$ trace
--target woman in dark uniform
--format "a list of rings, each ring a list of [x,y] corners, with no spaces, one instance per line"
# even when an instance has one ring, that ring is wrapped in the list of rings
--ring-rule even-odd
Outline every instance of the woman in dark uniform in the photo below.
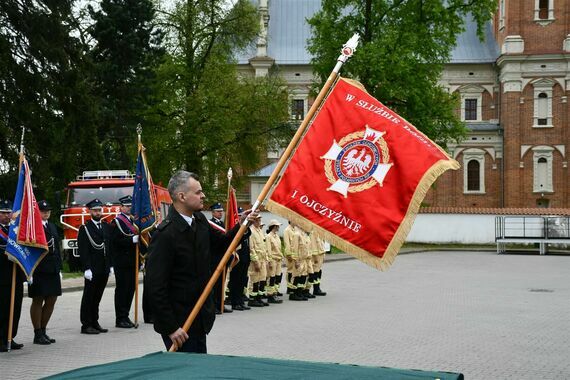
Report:
[[[32,301],[30,309],[31,320],[34,328],[34,344],[49,345],[47,344],[55,343],[55,339],[51,339],[46,333],[46,328],[53,311],[57,299],[62,293],[60,272],[62,267],[62,261],[60,253],[60,242],[56,227],[53,223],[48,222],[51,212],[51,207],[45,200],[38,202],[40,211],[49,248],[49,251],[46,255],[40,262],[34,272],[33,277],[33,281],[28,290],[28,294]]]

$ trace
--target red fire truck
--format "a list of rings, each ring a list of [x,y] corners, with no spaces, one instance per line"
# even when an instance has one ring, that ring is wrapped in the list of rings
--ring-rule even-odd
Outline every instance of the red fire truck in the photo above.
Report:
[[[120,198],[133,193],[134,175],[127,170],[107,170],[105,171],[86,171],[67,186],[67,197],[60,220],[65,235],[62,243],[66,258],[78,257],[77,248],[77,236],[79,227],[90,219],[89,209],[84,205],[97,197],[104,204],[102,220],[110,223],[120,211]],[[163,187],[154,184],[155,199],[157,203],[158,217],[158,223],[167,215],[169,206],[172,202],[167,190]]]

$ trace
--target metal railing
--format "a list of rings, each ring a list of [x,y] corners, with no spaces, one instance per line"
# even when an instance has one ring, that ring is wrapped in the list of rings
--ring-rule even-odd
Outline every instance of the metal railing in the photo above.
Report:
[[[519,239],[523,240],[528,239],[557,239],[566,239],[570,240],[570,217],[566,216],[497,216],[495,226],[495,240],[504,239]]]

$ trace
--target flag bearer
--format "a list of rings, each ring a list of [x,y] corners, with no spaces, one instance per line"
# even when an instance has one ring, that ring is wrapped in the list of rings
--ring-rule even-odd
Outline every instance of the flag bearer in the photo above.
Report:
[[[8,257],[4,252],[7,243],[9,231],[9,226],[12,215],[12,202],[8,200],[0,200],[0,352],[7,352],[7,345],[9,322],[9,316],[11,295],[12,277],[14,263],[8,259]],[[23,297],[23,284],[25,277],[19,267],[16,271],[16,282],[14,308],[12,328],[12,338],[17,335]],[[11,345],[12,350],[22,349],[23,345],[12,340]]]

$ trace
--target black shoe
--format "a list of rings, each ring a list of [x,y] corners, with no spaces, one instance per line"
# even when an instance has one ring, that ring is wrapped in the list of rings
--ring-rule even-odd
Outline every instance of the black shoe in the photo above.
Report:
[[[93,327],[89,326],[85,327],[82,327],[81,329],[81,333],[84,334],[91,334],[89,335],[99,334],[100,332],[99,330]]]
[[[278,291],[276,294],[276,296],[282,297],[284,295],[282,293]]]
[[[316,297],[316,296],[310,293],[311,292],[307,289],[305,289],[304,293],[303,291],[303,296],[309,299],[317,298]]]
[[[34,332],[35,335],[33,341],[34,344],[44,345],[48,345],[51,344],[51,343],[48,338],[44,335],[41,329],[36,329]]]
[[[287,288],[286,294],[292,294],[294,293],[294,289],[290,288]]]
[[[269,296],[267,302],[273,304],[281,304],[283,302],[282,300],[277,298],[274,296]]]
[[[313,295],[316,296],[326,296],[327,294],[327,293],[321,290],[320,287],[318,287],[313,290]]]
[[[133,328],[134,326],[134,324],[127,320],[116,321],[116,327],[119,328]]]
[[[55,343],[56,341],[56,340],[49,337],[46,333],[46,329],[44,328],[42,328],[42,332],[45,337],[51,342],[49,343]]]
[[[102,328],[98,323],[93,326],[93,327],[101,333],[107,333],[108,331],[108,329]]]
[[[241,305],[232,305],[232,311],[242,311],[247,310]]]
[[[291,293],[289,296],[289,300],[294,301],[307,301],[308,299],[296,293]]]
[[[264,306],[263,302],[260,301],[256,299],[253,299],[248,302],[248,306],[253,307],[262,307]]]
[[[146,318],[145,320],[144,318],[144,323],[147,324],[153,324],[154,322],[155,321],[151,318]]]
[[[23,348],[25,346],[22,344],[17,343],[13,340],[12,339],[11,345],[11,349],[14,350],[18,350]]]

